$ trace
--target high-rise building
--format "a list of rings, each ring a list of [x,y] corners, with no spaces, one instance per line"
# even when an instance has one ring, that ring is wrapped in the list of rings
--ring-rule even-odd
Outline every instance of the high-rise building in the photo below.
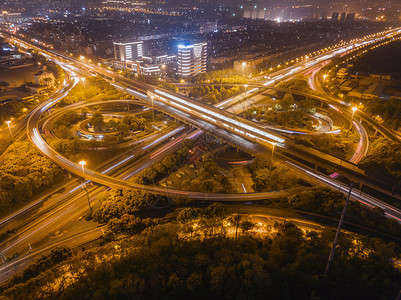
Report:
[[[9,13],[5,11],[0,14],[0,23],[19,23],[22,19],[21,13]]]
[[[178,52],[177,59],[178,67],[177,74],[184,77],[188,76],[192,76],[201,73],[206,72],[207,58],[207,42],[203,43],[199,43],[188,45],[178,45]]]
[[[330,18],[334,21],[338,21],[339,15],[339,13],[335,12],[332,13],[332,18]]]
[[[348,22],[352,22],[356,20],[355,19],[356,14],[354,13],[348,13],[346,17],[346,21]]]
[[[117,61],[126,62],[132,62],[136,60],[141,59],[143,56],[143,41],[134,41],[136,42],[122,43],[118,43],[114,42],[114,50],[115,58]]]
[[[340,20],[341,21],[345,21],[346,19],[346,13],[344,12],[345,13],[341,13]]]

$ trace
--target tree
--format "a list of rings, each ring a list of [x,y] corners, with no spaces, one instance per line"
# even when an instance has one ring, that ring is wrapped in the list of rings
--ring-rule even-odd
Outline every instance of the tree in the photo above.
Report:
[[[200,210],[197,208],[185,208],[181,210],[180,210],[177,217],[177,221],[178,221],[184,224],[196,219],[200,217],[201,215]]]
[[[99,112],[95,112],[92,116],[88,121],[89,124],[91,124],[96,132],[101,132],[103,129],[105,125],[104,119],[102,114]]]
[[[291,107],[290,106],[294,104],[294,98],[292,94],[288,93],[286,93],[283,98],[284,99],[280,100],[280,106],[281,106],[283,110],[287,110]]]
[[[247,220],[245,221],[240,222],[239,228],[240,227],[243,233],[245,233],[251,230],[255,227],[255,224],[252,222]]]

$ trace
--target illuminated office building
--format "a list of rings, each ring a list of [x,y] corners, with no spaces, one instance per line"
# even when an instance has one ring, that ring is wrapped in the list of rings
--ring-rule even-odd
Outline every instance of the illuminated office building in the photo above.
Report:
[[[115,58],[117,61],[124,62],[132,62],[136,60],[141,59],[143,56],[143,41],[135,41],[137,42],[121,43],[112,43],[114,44],[114,48]]]
[[[177,62],[178,64],[177,74],[183,77],[192,76],[201,73],[206,72],[207,58],[207,43],[196,43],[198,44],[186,45],[179,45],[178,48]]]

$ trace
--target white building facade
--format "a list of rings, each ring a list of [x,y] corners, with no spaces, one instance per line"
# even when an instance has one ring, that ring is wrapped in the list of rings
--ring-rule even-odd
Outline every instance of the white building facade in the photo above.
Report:
[[[206,72],[207,60],[207,43],[196,43],[198,44],[186,45],[178,45],[177,65],[178,63],[177,74],[182,77],[193,76],[202,73]]]
[[[116,61],[125,62],[132,62],[139,59],[142,59],[143,55],[143,41],[137,41],[133,42],[125,43],[120,43],[114,42],[114,52]]]

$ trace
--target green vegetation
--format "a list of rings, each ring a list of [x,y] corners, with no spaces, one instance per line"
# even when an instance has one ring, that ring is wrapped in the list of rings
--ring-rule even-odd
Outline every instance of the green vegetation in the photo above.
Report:
[[[179,166],[186,162],[190,154],[189,151],[193,146],[194,142],[193,140],[184,140],[182,144],[182,148],[175,153],[174,155],[166,156],[161,162],[157,163],[141,172],[137,174],[133,179],[134,182],[141,184],[154,184],[163,178],[172,171],[179,168]]]
[[[272,165],[270,159],[263,157],[257,157],[251,165],[249,166],[255,186],[255,190],[259,192],[278,190],[286,189],[298,186],[300,182],[298,177],[287,167],[280,163],[276,163]]]
[[[347,133],[342,131],[340,134],[327,134],[325,133],[317,135],[312,135],[304,136],[302,135],[293,137],[295,140],[308,147],[312,147],[320,150],[323,152],[342,159],[349,159],[355,151],[355,144],[358,139],[358,134],[353,132]]]
[[[341,236],[333,266],[328,277],[323,275],[334,234],[334,231],[325,230],[321,232],[304,231],[290,223],[277,224],[263,237],[257,237],[247,231],[254,224],[242,222],[242,231],[237,239],[228,233],[223,222],[227,217],[221,206],[217,205],[207,211],[190,211],[180,212],[179,219],[180,223],[153,226],[130,238],[107,244],[99,249],[85,252],[82,256],[70,258],[38,275],[34,274],[17,285],[3,285],[3,296],[17,299],[133,299],[317,299],[395,299],[399,291],[400,272],[395,267],[393,261],[400,258],[400,250],[393,244],[387,244],[377,239],[370,239],[350,234]]]
[[[98,222],[107,223],[112,219],[116,218],[120,219],[123,215],[136,215],[145,211],[148,207],[147,203],[151,201],[155,196],[146,192],[129,190],[122,190],[113,188],[109,191],[102,193],[97,199],[93,207],[92,217]]]
[[[131,99],[131,96],[119,91],[99,76],[95,77],[90,77],[86,78],[85,82],[85,86],[81,83],[74,87],[66,97],[56,105],[62,107],[82,101],[89,102],[94,102],[107,100],[118,99]]]
[[[309,86],[307,81],[303,77],[299,78],[296,78],[291,80],[285,81],[279,84],[280,89],[281,88],[286,89],[303,92],[306,93],[312,93],[313,91]]]
[[[196,162],[196,169],[191,170],[188,176],[189,178],[184,180],[180,180],[174,184],[174,188],[185,190],[203,192],[224,192],[228,193],[235,192],[235,188],[232,182],[230,174],[219,165],[212,157],[204,156],[202,161]]]
[[[73,136],[69,134],[69,127],[74,124],[75,124],[80,121],[84,119],[83,118],[82,114],[80,114],[73,112],[68,112],[66,113],[61,115],[54,123],[52,127],[53,131],[57,137],[64,139],[71,139],[74,137]]]
[[[385,126],[397,131],[401,131],[401,100],[392,98],[389,100],[376,99],[372,100],[362,100],[358,99],[358,103],[361,102],[363,103],[365,107],[364,110],[369,114],[373,116],[379,115],[381,119],[379,121],[383,120]]]
[[[304,128],[310,131],[314,131],[314,123],[312,118],[308,116],[300,110],[289,110],[283,111],[269,110],[264,107],[257,107],[253,108],[249,108],[245,113],[246,118],[250,119],[254,119],[262,123],[269,125],[277,125],[282,126],[288,128]]]
[[[26,284],[34,286],[41,283],[40,278],[45,278],[49,275],[44,271],[46,271],[66,260],[72,257],[72,252],[70,248],[64,247],[57,247],[51,251],[48,255],[43,256],[30,265],[25,269],[21,272],[14,276],[8,281],[4,284],[0,286],[0,299],[2,299],[1,295],[6,289],[11,295],[15,292],[18,293],[18,289],[22,287],[27,287]]]
[[[148,128],[145,124],[147,119],[142,118],[138,118],[133,115],[126,115],[121,119],[112,119],[105,123],[103,115],[99,112],[94,112],[92,117],[88,119],[87,124],[93,126],[95,132],[118,131],[118,135],[121,135],[125,137],[129,136],[131,133],[139,130],[143,132],[146,128],[150,133],[154,129]]]
[[[243,84],[247,83],[247,80],[245,76],[243,76],[243,72],[238,72],[233,69],[223,69],[225,70],[213,71],[200,74],[197,75],[192,78],[192,82],[197,83],[217,83],[238,84]]]
[[[369,174],[379,177],[383,178],[394,178],[401,181],[401,146],[399,143],[391,142],[383,138],[379,138],[371,144],[371,149],[367,156],[364,157],[358,165],[363,169]]]
[[[277,207],[287,207],[332,217],[339,219],[345,202],[345,196],[341,192],[324,187],[315,187],[283,199],[265,200],[265,203]],[[397,237],[401,236],[401,226],[395,219],[385,218],[384,211],[378,208],[371,209],[357,202],[354,201],[349,203],[346,215],[346,219],[353,223],[365,226]]]
[[[2,163],[0,167],[0,202],[1,212],[5,212],[9,209],[24,202],[31,200],[33,196],[51,186],[63,177],[63,173],[61,169],[51,161],[44,157],[28,142],[21,143],[17,141],[16,145],[18,152],[17,154],[11,150],[6,153],[2,159]]]
[[[212,86],[205,86],[195,87],[191,88],[189,95],[190,97],[197,98],[202,97],[202,99],[201,100],[206,102],[207,103],[211,104],[215,104],[223,100],[227,99],[240,93],[240,88],[237,86],[233,87],[229,89],[225,89],[224,87],[219,88],[221,89],[216,89],[214,85],[210,85]]]

